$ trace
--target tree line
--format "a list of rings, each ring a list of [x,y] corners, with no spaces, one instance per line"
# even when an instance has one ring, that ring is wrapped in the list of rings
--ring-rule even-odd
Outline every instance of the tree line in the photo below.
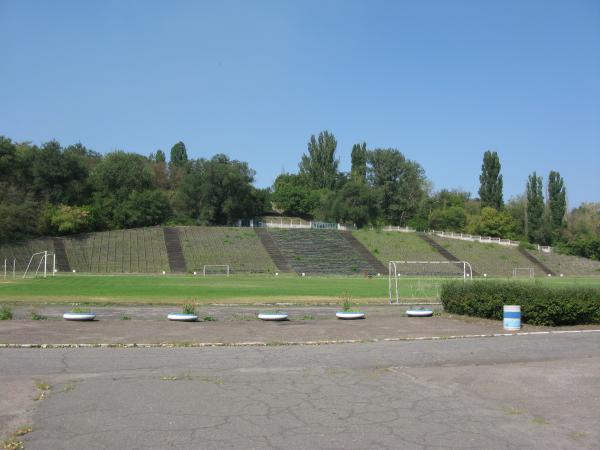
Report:
[[[356,143],[351,150],[351,171],[346,173],[340,170],[335,136],[326,130],[309,138],[306,153],[302,154],[297,173],[280,173],[270,189],[258,189],[253,185],[255,173],[246,162],[234,160],[221,153],[209,158],[189,159],[185,144],[179,141],[170,149],[169,158],[161,149],[147,156],[119,150],[102,155],[80,144],[63,147],[55,140],[38,146],[27,142],[21,143],[0,136],[0,240],[5,242],[45,235],[57,235],[166,224],[232,225],[239,219],[256,218],[271,214],[284,214],[322,221],[350,223],[359,227],[391,225],[409,226],[420,230],[433,229],[463,232],[557,246],[567,252],[600,259],[600,203],[584,204],[568,212],[565,182],[559,172],[550,171],[545,192],[542,178],[534,171],[525,182],[524,194],[504,202],[501,166],[497,152],[487,151],[483,156],[478,197],[474,198],[468,192],[444,189],[434,192],[422,166],[394,148],[368,148],[366,143]]]

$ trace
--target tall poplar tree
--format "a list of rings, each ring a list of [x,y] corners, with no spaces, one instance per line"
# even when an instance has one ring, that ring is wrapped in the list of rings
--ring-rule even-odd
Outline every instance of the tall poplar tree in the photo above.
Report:
[[[299,165],[300,173],[307,178],[312,188],[317,189],[334,189],[337,180],[339,160],[335,158],[335,153],[337,146],[337,142],[334,135],[328,131],[324,131],[319,134],[318,138],[312,135],[308,144],[308,154],[304,154]]]
[[[559,237],[565,225],[565,218],[567,206],[566,203],[566,189],[564,184],[564,180],[561,176],[559,172],[550,171],[548,181],[548,205],[550,220],[551,230],[554,238]]]
[[[501,166],[497,152],[487,151],[484,154],[482,166],[482,172],[479,178],[480,180],[480,185],[479,194],[482,208],[489,207],[499,210],[503,207],[503,179],[501,173],[500,175]]]
[[[527,207],[527,231],[528,237],[531,241],[538,242],[540,239],[543,232],[544,202],[542,187],[542,177],[533,172],[528,178],[526,189]]]
[[[361,144],[354,144],[352,149],[351,156],[351,175],[353,180],[364,183],[366,181],[367,159],[367,150],[366,143],[364,142]]]

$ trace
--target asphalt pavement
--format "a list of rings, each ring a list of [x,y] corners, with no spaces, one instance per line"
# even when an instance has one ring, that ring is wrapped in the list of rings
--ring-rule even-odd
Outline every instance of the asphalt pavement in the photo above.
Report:
[[[5,434],[29,423],[34,431],[21,437],[27,449],[220,449],[224,448],[289,449],[461,448],[518,449],[598,448],[600,441],[600,332],[465,339],[387,342],[313,346],[291,346],[174,348],[0,349],[0,425]]]

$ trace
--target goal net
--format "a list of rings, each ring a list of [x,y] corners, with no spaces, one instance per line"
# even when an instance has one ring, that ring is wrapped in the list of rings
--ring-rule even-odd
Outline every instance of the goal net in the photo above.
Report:
[[[56,258],[55,254],[47,251],[41,251],[33,254],[30,258],[22,278],[43,276],[43,278],[46,278],[49,271],[53,277],[56,272]],[[5,272],[6,274],[6,267]]]
[[[514,279],[530,279],[534,278],[534,268],[530,267],[522,268],[520,268],[516,267],[518,268],[513,268],[512,277]]]
[[[446,261],[389,261],[388,270],[389,303],[400,303],[400,298],[408,298],[413,300],[420,299],[430,299],[434,297],[438,297],[442,282],[448,279],[461,279],[465,281],[472,279],[472,268],[469,262],[465,261]]]
[[[230,274],[230,266],[228,265],[222,264],[224,265],[205,265],[204,264],[202,274],[203,272],[203,276],[214,275],[222,275],[229,276]]]

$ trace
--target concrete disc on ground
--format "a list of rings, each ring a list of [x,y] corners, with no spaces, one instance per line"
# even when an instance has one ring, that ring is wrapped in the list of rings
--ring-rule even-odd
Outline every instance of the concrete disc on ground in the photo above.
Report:
[[[340,312],[336,312],[336,317],[340,319],[348,320],[363,319],[365,318],[365,313],[361,312],[357,312],[339,311]]]
[[[412,317],[428,317],[433,315],[433,311],[431,310],[407,310],[406,312],[407,316]]]
[[[167,315],[168,320],[175,321],[193,322],[198,320],[198,316],[194,314],[172,313],[171,313]]]
[[[63,314],[63,319],[73,321],[91,321],[95,319],[96,315],[95,313],[88,312],[86,313],[68,312]]]
[[[288,318],[288,314],[283,312],[273,313],[267,312],[265,313],[259,313],[258,316],[259,319],[267,321],[278,321],[287,320]]]

